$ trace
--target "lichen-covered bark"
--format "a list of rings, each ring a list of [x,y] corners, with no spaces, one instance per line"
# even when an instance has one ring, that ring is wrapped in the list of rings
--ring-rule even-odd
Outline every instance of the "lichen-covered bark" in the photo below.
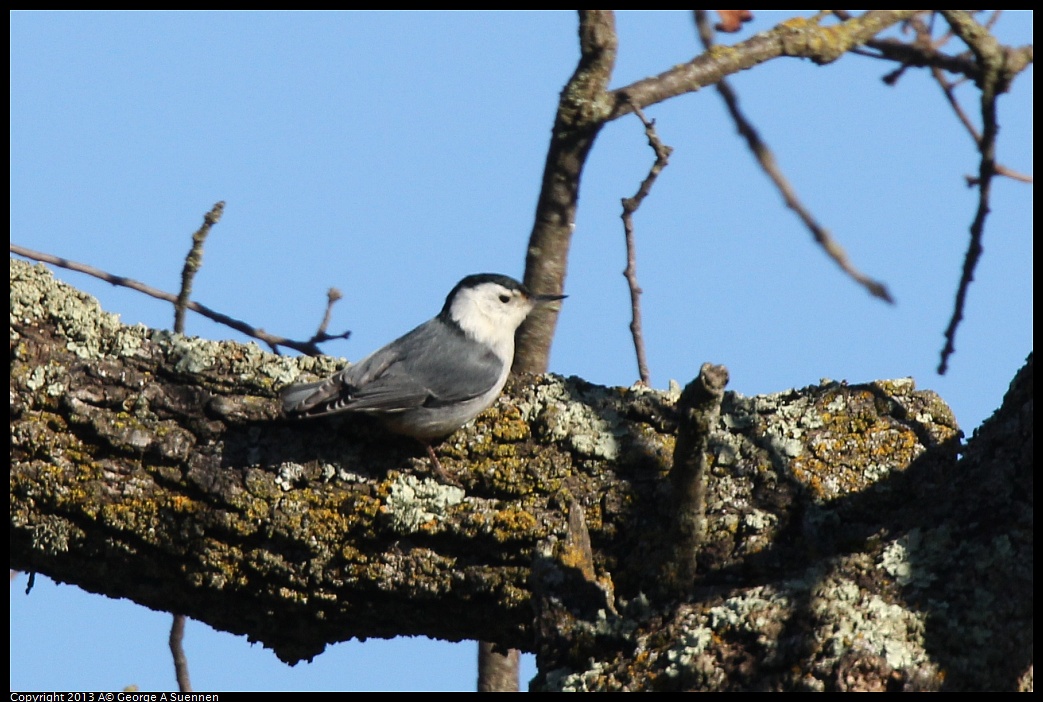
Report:
[[[717,514],[709,519],[719,545],[700,555],[711,570],[696,584],[687,602],[675,607],[656,607],[641,597],[618,603],[616,613],[562,619],[561,640],[595,642],[579,649],[556,648],[552,665],[543,665],[535,685],[543,689],[572,690],[1028,690],[1032,688],[1033,603],[1032,488],[1033,365],[1031,355],[995,415],[976,432],[961,459],[954,463],[955,438],[948,410],[939,400],[894,382],[847,388],[839,386],[746,401],[722,409],[727,424],[754,438],[767,453],[718,450],[717,482],[710,487]]]
[[[1031,379],[1017,415],[997,434],[984,427],[978,443],[958,465],[959,433],[944,402],[906,380],[854,385],[834,383],[753,399],[726,393],[708,451],[706,530],[690,595],[681,603],[663,600],[655,583],[670,558],[667,474],[674,446],[676,393],[593,386],[575,378],[529,377],[514,382],[497,405],[437,447],[443,465],[460,479],[463,489],[434,481],[420,448],[352,418],[289,422],[277,416],[276,390],[300,373],[323,374],[336,364],[328,359],[288,359],[264,353],[252,345],[204,341],[117,323],[90,298],[54,280],[44,268],[11,260],[11,567],[188,616],[263,643],[289,662],[312,657],[330,643],[356,637],[420,634],[454,640],[469,638],[538,652],[541,689],[835,689],[865,687],[1013,687],[1031,656],[1031,472]]]

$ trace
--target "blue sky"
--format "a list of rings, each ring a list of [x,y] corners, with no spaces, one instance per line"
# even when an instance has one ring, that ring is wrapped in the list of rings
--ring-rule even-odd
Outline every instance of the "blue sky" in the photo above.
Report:
[[[326,353],[357,359],[436,313],[448,291],[465,274],[489,271],[520,277],[557,96],[578,56],[575,12],[171,13],[11,13],[11,240],[176,292],[182,259],[203,216],[217,200],[227,201],[224,218],[211,233],[193,298],[276,334],[306,339],[321,319],[328,286],[343,291],[330,330],[352,329],[351,340],[327,344]],[[888,284],[898,305],[873,300],[827,259],[754,163],[712,89],[645,109],[675,154],[635,219],[645,336],[654,387],[691,380],[704,360],[728,365],[732,390],[748,395],[802,387],[825,377],[853,382],[911,376],[946,399],[967,434],[993,411],[1032,346],[1032,186],[997,178],[981,259],[947,376],[935,374],[977,202],[963,176],[977,173],[977,150],[926,73],[910,70],[894,88],[879,81],[892,65],[850,55],[825,69],[797,59],[777,60],[731,78],[743,105],[804,202],[845,248],[857,267]],[[598,138],[585,173],[551,371],[609,385],[630,385],[636,378],[619,201],[633,194],[653,159],[640,123],[632,116],[608,125]],[[169,690],[175,687],[166,640],[170,616],[40,579],[27,598],[24,574],[11,587],[11,690]],[[196,690],[474,690],[476,646],[414,639],[339,643],[309,663],[289,668],[260,646],[190,621],[185,643]],[[613,88],[665,70],[699,52],[691,21],[685,12],[622,12],[617,17],[620,47]],[[1032,172],[1032,68],[1000,100],[999,162],[1021,171]],[[96,296],[126,322],[171,327],[170,306],[65,270],[55,275]],[[1006,12],[995,29],[1003,43],[1031,43],[1031,13]],[[212,338],[242,338],[228,329],[190,315],[187,333]],[[760,11],[736,40],[767,29],[791,13]],[[977,123],[978,94],[967,84],[959,93]]]

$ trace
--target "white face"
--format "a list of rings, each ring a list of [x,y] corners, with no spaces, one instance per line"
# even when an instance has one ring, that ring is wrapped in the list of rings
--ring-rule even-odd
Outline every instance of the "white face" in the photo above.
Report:
[[[459,289],[450,306],[450,315],[468,335],[491,346],[501,355],[513,356],[513,342],[515,332],[534,306],[534,302],[519,290],[507,288],[495,282],[486,282],[474,287]]]

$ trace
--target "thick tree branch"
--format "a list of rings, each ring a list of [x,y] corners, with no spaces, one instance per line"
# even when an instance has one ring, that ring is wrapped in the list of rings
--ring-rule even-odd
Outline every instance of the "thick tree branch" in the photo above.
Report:
[[[575,72],[562,91],[549,146],[535,218],[527,249],[524,282],[532,291],[545,294],[560,294],[563,290],[583,168],[588,154],[603,123],[608,107],[606,91],[615,61],[617,45],[614,17],[611,11],[588,10],[580,12],[579,34],[581,57]],[[518,333],[514,366],[516,372],[542,373],[546,372],[551,342],[559,311],[546,306],[531,313]]]
[[[936,395],[899,380],[852,386],[837,383],[751,399],[724,393],[720,421],[707,444],[706,529],[698,559],[699,581],[683,602],[653,599],[661,565],[672,551],[665,489],[675,431],[674,397],[642,388],[601,388],[576,380],[520,378],[492,409],[437,449],[465,485],[463,490],[432,482],[417,448],[352,420],[289,422],[276,417],[276,389],[302,372],[328,374],[333,360],[275,357],[251,345],[209,342],[117,323],[90,298],[53,280],[45,268],[11,260],[11,429],[10,520],[11,567],[192,618],[263,643],[288,662],[311,658],[331,643],[357,637],[421,634],[453,640],[475,639],[540,652],[541,688],[613,687],[618,671],[636,688],[793,689],[852,686],[844,670],[924,687],[961,688],[1011,688],[1031,655],[1032,610],[1031,535],[1031,362],[1027,390],[1008,398],[1012,413],[996,425],[1008,434],[980,432],[982,447],[1000,446],[996,462],[956,464],[959,437],[950,412]],[[533,626],[533,600],[542,614]]]

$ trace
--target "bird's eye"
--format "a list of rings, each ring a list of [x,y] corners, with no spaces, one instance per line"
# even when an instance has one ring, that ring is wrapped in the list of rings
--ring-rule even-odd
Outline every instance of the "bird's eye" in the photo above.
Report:
[[[505,294],[501,294],[499,297],[500,301],[505,304],[509,302],[511,298],[510,297],[509,295]]]

